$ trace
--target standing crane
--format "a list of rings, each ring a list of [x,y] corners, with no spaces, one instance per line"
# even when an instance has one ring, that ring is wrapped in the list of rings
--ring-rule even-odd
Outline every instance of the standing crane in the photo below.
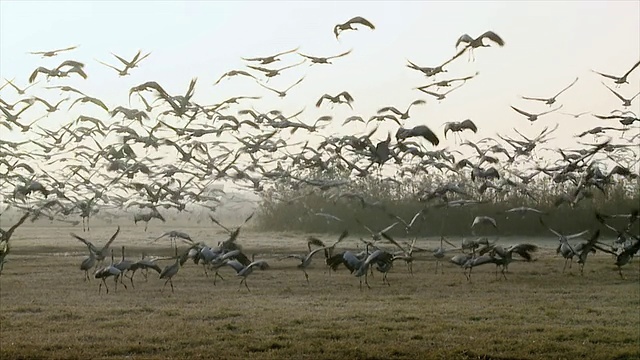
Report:
[[[81,264],[80,266],[80,270],[83,270],[85,273],[84,281],[90,280],[89,273],[88,273],[90,269],[94,267],[96,263],[96,258],[95,254],[91,249],[91,248],[88,244],[87,247],[89,251],[89,257],[84,259]]]
[[[159,279],[167,279],[165,282],[161,291],[161,293],[169,282],[171,286],[172,294],[174,291],[174,287],[172,282],[172,278],[177,274],[181,266],[184,262],[188,253],[187,252],[181,256],[178,256],[178,252],[176,247],[175,254],[175,261],[172,265],[167,265],[160,273]]]
[[[253,261],[248,265],[244,265],[236,260],[232,260],[225,263],[225,264],[231,267],[236,271],[236,275],[242,277],[240,284],[240,287],[244,283],[248,291],[250,291],[246,281],[248,276],[253,273],[254,266],[262,270],[267,270],[269,267],[268,263],[264,260]]]
[[[114,277],[115,287],[115,291],[117,292],[118,277],[120,276],[121,272],[119,269],[114,266],[114,261],[113,248],[111,251],[111,264],[96,271],[94,277],[101,280],[99,287],[99,295],[101,291],[102,285],[104,285],[108,295],[109,290],[105,280],[109,277]],[[125,284],[122,285],[126,288],[127,288]]]

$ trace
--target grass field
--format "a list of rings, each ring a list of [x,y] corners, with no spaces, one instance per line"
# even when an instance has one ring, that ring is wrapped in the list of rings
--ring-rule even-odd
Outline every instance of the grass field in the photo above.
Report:
[[[428,253],[418,254],[412,277],[403,263],[397,262],[389,276],[390,286],[383,285],[380,272],[370,279],[371,289],[359,289],[359,281],[344,268],[329,275],[320,255],[309,270],[310,286],[306,282],[294,259],[278,260],[281,255],[306,251],[306,235],[243,232],[239,239],[246,253],[269,260],[270,270],[254,272],[248,279],[249,293],[229,266],[220,271],[225,280],[213,285],[212,277],[205,277],[202,267],[188,262],[174,278],[175,292],[161,290],[164,281],[152,274],[147,283],[136,273],[136,288],[114,290],[113,280],[109,279],[110,294],[98,294],[98,280],[85,282],[79,267],[87,249],[69,235],[70,227],[22,227],[12,237],[12,250],[0,280],[0,358],[129,359],[182,358],[258,359],[640,359],[640,269],[637,259],[624,269],[626,279],[621,279],[614,269],[612,256],[599,253],[589,258],[582,277],[577,266],[562,274],[563,259],[555,256],[556,239],[528,239],[542,246],[532,263],[512,263],[506,280],[495,277],[493,264],[474,269],[469,283],[459,267],[446,263],[443,274],[434,274],[435,259]],[[168,239],[151,245],[148,239],[164,230],[151,226],[148,232],[126,225],[112,246],[118,258],[121,244],[127,246],[127,257],[135,261],[144,250],[152,255],[171,255]],[[211,227],[189,227],[189,234],[212,245],[226,237]],[[115,226],[93,227],[89,239],[100,245],[115,231]],[[339,246],[355,249],[354,237]],[[419,240],[419,246],[435,246],[435,241]],[[500,242],[522,241],[511,237]]]

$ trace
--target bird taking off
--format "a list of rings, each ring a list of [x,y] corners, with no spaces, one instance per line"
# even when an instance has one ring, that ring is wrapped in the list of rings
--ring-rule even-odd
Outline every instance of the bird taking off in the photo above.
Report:
[[[462,43],[467,43],[466,47],[470,47],[474,48],[481,47],[488,47],[491,45],[486,45],[483,43],[483,39],[486,38],[496,43],[502,47],[505,43],[501,37],[492,31],[487,31],[478,37],[474,39],[468,34],[464,34],[457,40],[456,44],[456,48]]]
[[[460,56],[465,50],[469,49],[470,56],[474,59],[473,53],[473,49],[480,47],[491,47],[483,43],[483,39],[487,38],[487,39],[491,40],[497,44],[501,47],[504,46],[505,43],[501,37],[492,31],[487,31],[478,37],[474,39],[469,34],[463,34],[457,41],[455,47],[457,48],[461,43],[465,43],[466,45],[454,58]]]
[[[456,132],[460,132],[467,129],[472,131],[476,134],[478,130],[477,127],[473,121],[469,119],[468,119],[461,122],[449,122],[445,123],[444,133],[445,139],[448,131]]]
[[[401,127],[397,130],[396,134],[396,138],[398,141],[403,140],[410,137],[422,137],[429,141],[433,146],[437,146],[439,144],[439,140],[435,133],[425,125],[420,125],[410,129],[406,129]]]

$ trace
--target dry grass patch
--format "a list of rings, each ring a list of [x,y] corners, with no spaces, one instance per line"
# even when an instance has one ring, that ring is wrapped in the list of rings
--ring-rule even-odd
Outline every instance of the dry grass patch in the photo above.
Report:
[[[79,244],[64,239],[56,246],[47,235],[31,227],[16,236],[14,250],[0,279],[0,358],[121,359],[198,358],[245,359],[409,359],[428,358],[475,359],[603,359],[628,359],[640,357],[640,269],[637,261],[625,269],[626,280],[619,279],[610,256],[599,254],[589,258],[584,276],[580,276],[576,265],[566,275],[561,272],[563,260],[553,256],[551,246],[540,252],[538,262],[512,264],[506,281],[496,277],[493,265],[474,269],[471,283],[467,282],[460,269],[446,263],[444,274],[433,274],[435,263],[430,255],[424,253],[414,264],[414,276],[410,275],[403,263],[398,263],[388,276],[391,286],[383,285],[379,272],[370,279],[372,289],[359,289],[358,280],[344,269],[328,274],[319,256],[311,267],[309,286],[293,260],[276,260],[282,253],[301,252],[306,246],[301,235],[273,239],[283,251],[274,253],[269,247],[270,238],[261,234],[244,234],[240,241],[251,245],[246,250],[270,261],[271,270],[254,272],[248,280],[251,293],[241,286],[230,267],[220,270],[224,280],[213,286],[213,279],[205,277],[202,267],[189,262],[173,280],[177,291],[172,294],[169,287],[160,293],[163,281],[152,275],[147,283],[136,273],[136,289],[113,288],[113,281],[109,280],[110,293],[98,295],[98,281],[83,282],[79,265],[84,255]],[[124,243],[131,247],[128,257],[135,258],[144,250],[150,253],[170,253],[167,243],[151,247],[131,229],[123,229],[123,238],[116,240],[115,248]],[[92,237],[98,239],[113,229],[92,229]],[[46,247],[39,247],[35,240],[45,243]]]

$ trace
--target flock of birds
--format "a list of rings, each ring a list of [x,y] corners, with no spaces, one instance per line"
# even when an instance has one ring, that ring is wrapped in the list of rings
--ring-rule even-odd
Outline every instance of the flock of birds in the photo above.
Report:
[[[41,219],[78,225],[82,220],[83,232],[90,231],[90,217],[110,209],[132,211],[135,223],[156,220],[165,222],[166,212],[215,211],[224,191],[211,189],[211,184],[225,181],[260,194],[278,185],[320,194],[336,201],[355,202],[365,207],[380,207],[368,194],[350,191],[350,186],[360,179],[377,177],[394,184],[428,173],[442,173],[442,182],[416,192],[415,197],[426,206],[408,222],[393,214],[394,222],[379,232],[362,225],[371,235],[364,251],[337,251],[337,245],[349,235],[346,229],[330,247],[316,237],[308,240],[309,253],[293,255],[308,282],[307,269],[316,253],[324,254],[326,266],[335,271],[341,264],[368,285],[367,277],[376,267],[388,285],[387,274],[396,260],[406,261],[410,269],[416,253],[430,250],[439,262],[450,251],[461,250],[449,260],[463,268],[469,280],[472,268],[484,264],[495,264],[505,278],[510,263],[519,260],[530,261],[538,246],[526,243],[506,247],[484,238],[464,242],[458,248],[442,237],[440,248],[424,249],[395,241],[389,232],[402,222],[407,234],[428,208],[445,208],[483,203],[480,197],[490,194],[519,193],[536,201],[528,186],[542,176],[567,190],[554,204],[574,207],[597,191],[604,192],[621,182],[637,182],[638,115],[626,109],[639,94],[629,98],[603,83],[621,101],[625,110],[615,110],[608,114],[592,114],[607,124],[620,123],[619,127],[599,126],[575,135],[580,138],[618,132],[615,136],[574,149],[543,149],[559,155],[552,165],[542,166],[535,159],[535,152],[558,127],[546,127],[537,136],[525,136],[517,130],[518,138],[501,134],[472,142],[461,137],[466,132],[482,131],[472,119],[444,124],[443,136],[453,132],[457,137],[456,143],[473,151],[473,155],[461,158],[460,150],[439,149],[440,135],[426,124],[405,128],[412,107],[426,105],[426,100],[416,99],[403,110],[387,105],[368,118],[354,114],[342,122],[365,129],[358,133],[324,135],[321,131],[336,121],[332,115],[323,115],[312,121],[301,120],[304,110],[288,115],[277,109],[261,112],[246,103],[261,96],[235,96],[212,106],[194,102],[197,79],[191,80],[184,94],[170,94],[158,82],[149,81],[130,88],[128,106],[115,106],[58,81],[71,77],[89,78],[83,62],[68,59],[52,67],[37,67],[28,79],[28,87],[6,79],[0,90],[12,88],[19,97],[12,102],[0,96],[0,125],[22,141],[11,141],[0,137],[0,192],[7,207],[25,212],[13,227],[0,232],[0,272],[10,249],[9,239],[23,222]],[[241,227],[230,229],[210,215],[210,219],[228,232],[229,238],[212,247],[177,230],[165,233],[175,244],[174,262],[162,269],[156,262],[162,259],[143,256],[139,261],[127,260],[122,246],[122,259],[116,263],[111,245],[119,234],[120,227],[101,249],[79,234],[71,234],[88,248],[89,256],[80,266],[88,280],[90,270],[108,291],[106,279],[112,277],[126,288],[125,276],[134,288],[133,276],[139,269],[146,278],[148,270],[156,271],[173,288],[173,278],[188,259],[204,266],[205,272],[215,271],[214,284],[221,268],[229,265],[244,282],[254,269],[268,269],[267,261],[250,259],[236,243]],[[600,230],[567,235],[546,226],[540,210],[523,206],[507,212],[540,216],[540,223],[559,239],[558,252],[571,264],[574,257],[583,268],[588,255],[597,250],[613,254],[620,269],[640,250],[640,236],[631,233],[639,211],[615,215],[595,214],[598,221],[618,236],[612,245],[599,241]],[[305,79],[301,77],[286,87],[267,85],[268,81],[308,62],[313,66],[330,66],[339,59],[348,57],[352,50],[328,56],[301,54],[297,48],[264,57],[242,58],[249,64],[246,69],[226,71],[213,86],[228,78],[245,77],[282,99]],[[455,43],[456,53],[437,67],[422,67],[408,60],[407,66],[432,82],[414,90],[441,101],[479,74],[435,80],[448,72],[446,67],[467,53],[471,62],[478,48],[505,46],[505,41],[496,33],[488,31],[475,38],[464,33]],[[512,109],[532,123],[562,108],[557,99],[577,83],[578,78],[550,98],[522,96],[523,100],[542,103],[554,108],[540,113],[512,105]],[[59,111],[86,110],[91,105],[96,116],[81,115],[55,130],[42,123],[44,118]],[[355,97],[346,90],[336,94],[323,94],[314,104],[318,109],[345,105],[354,111]],[[120,66],[97,61],[125,77],[151,55],[140,51],[129,60],[113,53]],[[362,27],[375,30],[373,23],[359,16],[334,27],[335,38]],[[48,93],[66,93],[68,97],[54,101],[27,93],[45,79]],[[593,71],[618,87],[627,86],[629,75],[640,65],[640,61],[621,77]],[[498,228],[495,218],[480,215],[473,220],[472,229],[483,226]],[[49,59],[76,49],[72,47],[32,53]],[[276,69],[273,65],[291,55],[302,60]],[[311,209],[311,214],[339,222],[337,216]],[[568,241],[590,233],[588,241],[572,244]],[[177,238],[189,244],[188,250],[178,252]],[[389,129],[384,140],[375,140],[380,128]],[[626,218],[624,226],[610,225],[613,218]],[[469,180],[465,185],[450,179],[452,174]],[[563,115],[578,119],[589,112]],[[395,168],[393,177],[382,173]],[[102,264],[111,255],[110,265]],[[131,106],[132,97],[139,106]]]

